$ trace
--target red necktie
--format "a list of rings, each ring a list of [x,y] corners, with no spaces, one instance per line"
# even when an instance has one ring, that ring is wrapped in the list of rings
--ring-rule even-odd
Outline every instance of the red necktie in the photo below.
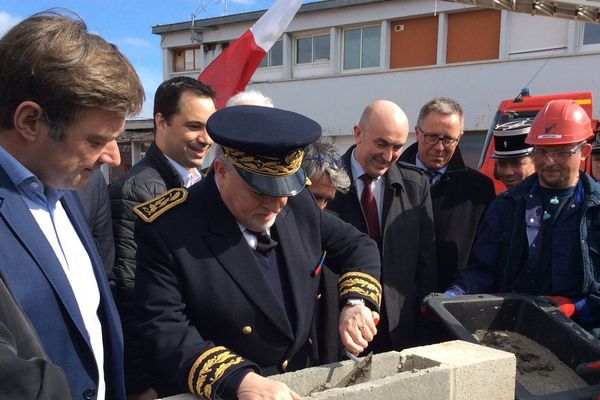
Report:
[[[361,204],[367,223],[369,236],[379,244],[380,242],[380,226],[377,205],[371,186],[372,178],[369,174],[364,174],[359,178],[364,182],[364,186],[361,197]]]

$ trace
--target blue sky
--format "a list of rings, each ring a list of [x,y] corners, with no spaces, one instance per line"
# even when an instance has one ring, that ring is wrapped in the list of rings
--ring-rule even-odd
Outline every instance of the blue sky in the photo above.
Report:
[[[141,78],[145,88],[147,101],[140,116],[152,117],[152,109],[153,93],[162,80],[162,62],[159,36],[151,33],[152,26],[171,23],[190,21],[192,13],[196,13],[198,19],[224,15],[224,0],[57,0],[0,0],[0,36],[21,20],[32,14],[54,7],[62,7],[76,12],[86,21],[89,30],[102,36],[119,47],[130,59]],[[274,0],[227,0],[228,14],[233,14],[265,9],[274,3]]]

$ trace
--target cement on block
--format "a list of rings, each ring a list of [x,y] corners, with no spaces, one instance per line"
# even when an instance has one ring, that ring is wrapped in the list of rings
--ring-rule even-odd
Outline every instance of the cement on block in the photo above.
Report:
[[[454,341],[432,345],[381,354],[373,356],[372,375],[370,381],[349,387],[330,389],[308,395],[314,388],[327,382],[335,384],[354,367],[354,362],[348,361],[320,366],[269,377],[284,383],[301,396],[313,400],[389,400],[477,400],[505,400],[514,399],[516,361],[513,354],[461,341]],[[169,398],[169,400],[187,400],[195,398],[187,395]]]
[[[301,396],[308,396],[314,389],[325,385],[334,386],[353,369],[355,365],[353,361],[343,361],[341,362],[324,365],[274,376],[271,378],[284,383]],[[391,376],[396,376],[400,373],[414,374],[419,371],[428,369],[440,365],[440,363],[423,357],[412,355],[405,356],[398,352],[393,351],[374,355],[371,370],[371,377],[369,382],[377,381],[383,378]],[[355,385],[351,388],[358,387],[360,385]]]
[[[452,381],[452,373],[451,368],[437,367],[427,369],[415,372],[405,372],[345,388],[336,388],[313,394],[303,398],[313,400],[362,400],[366,399],[373,400],[448,400],[448,395]]]

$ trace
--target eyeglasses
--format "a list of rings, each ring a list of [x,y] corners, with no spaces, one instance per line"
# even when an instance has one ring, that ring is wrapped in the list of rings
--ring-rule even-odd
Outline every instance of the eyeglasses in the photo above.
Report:
[[[343,169],[344,165],[343,158],[337,157],[330,153],[324,153],[324,154],[304,159],[304,161],[315,161],[322,165],[328,164],[332,169]]]
[[[572,149],[563,151],[551,151],[551,152],[544,150],[535,148],[533,152],[534,157],[538,160],[544,160],[550,158],[555,161],[563,162],[568,160],[572,156],[579,152],[587,142],[582,142]]]
[[[460,138],[455,138],[450,136],[446,136],[436,133],[430,133],[422,131],[422,129],[417,127],[416,131],[420,132],[423,136],[424,142],[430,145],[437,145],[441,140],[443,147],[451,147],[457,144]]]

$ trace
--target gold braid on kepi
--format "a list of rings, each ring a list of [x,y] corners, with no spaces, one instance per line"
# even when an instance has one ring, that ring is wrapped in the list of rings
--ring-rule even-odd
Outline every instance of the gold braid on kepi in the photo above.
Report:
[[[273,157],[258,155],[250,155],[242,151],[223,146],[223,151],[232,164],[237,167],[249,172],[265,176],[287,176],[295,173],[301,168],[304,153],[301,149],[292,152],[283,157]]]
[[[340,276],[338,280],[339,294],[339,298],[343,299],[351,297],[361,298],[368,300],[376,306],[378,311],[381,305],[382,289],[378,280],[368,274],[360,272],[349,272]]]
[[[227,374],[229,370],[245,361],[244,358],[222,346],[218,346],[210,349],[201,354],[194,363],[188,375],[188,387],[191,393],[197,395],[202,399],[214,399],[216,395],[215,389],[218,384],[220,379]]]
[[[306,184],[306,176],[302,166],[305,147],[319,138],[323,130],[316,121],[295,112],[275,108],[247,105],[222,108],[212,114],[206,124],[208,134],[223,150],[226,161],[232,164],[239,176],[254,190],[265,195],[279,197],[295,196],[303,190]]]

